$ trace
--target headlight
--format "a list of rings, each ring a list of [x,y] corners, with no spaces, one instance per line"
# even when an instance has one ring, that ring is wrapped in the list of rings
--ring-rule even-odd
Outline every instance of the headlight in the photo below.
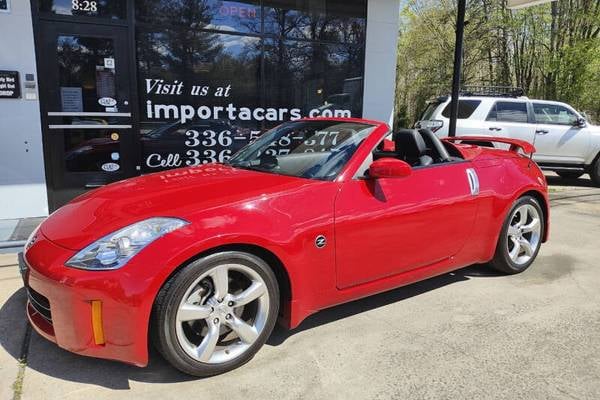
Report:
[[[186,221],[174,218],[164,218],[151,218],[128,226],[122,229],[112,233],[98,240],[80,251],[68,261],[65,265],[71,267],[90,270],[111,270],[120,268],[145,247],[157,239],[166,234],[182,227],[188,224]]]
[[[41,224],[40,224],[32,231],[28,238],[24,247],[24,252],[25,252],[31,248],[36,241],[38,237],[38,232]]]

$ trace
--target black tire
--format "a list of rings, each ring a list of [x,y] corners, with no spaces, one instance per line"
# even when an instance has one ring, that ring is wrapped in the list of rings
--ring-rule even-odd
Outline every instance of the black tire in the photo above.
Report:
[[[599,155],[590,169],[589,173],[592,180],[595,185],[600,187],[600,155]]]
[[[491,266],[498,271],[507,274],[517,274],[526,270],[534,262],[541,247],[542,238],[545,226],[544,214],[538,202],[534,197],[528,196],[523,196],[514,203],[507,215],[502,227],[499,237],[494,257],[490,263]],[[512,220],[513,220],[515,211],[520,207],[527,204],[531,205],[538,213],[540,224],[540,235],[539,240],[531,258],[528,262],[521,264],[514,263],[509,254],[509,239],[508,230]]]
[[[577,179],[583,175],[585,173],[582,171],[556,171],[556,172],[561,178],[566,179]]]
[[[247,253],[235,251],[228,251],[211,255],[192,262],[179,270],[162,287],[155,301],[151,320],[150,333],[155,346],[164,358],[176,368],[187,374],[200,377],[205,377],[221,374],[237,368],[250,361],[267,340],[276,324],[279,308],[279,289],[276,277],[267,263],[258,257]],[[244,353],[229,361],[217,364],[200,362],[189,356],[180,344],[177,338],[176,325],[176,316],[179,305],[186,292],[197,279],[215,267],[224,264],[240,264],[250,268],[260,275],[266,286],[269,302],[268,311],[264,327],[256,340]]]

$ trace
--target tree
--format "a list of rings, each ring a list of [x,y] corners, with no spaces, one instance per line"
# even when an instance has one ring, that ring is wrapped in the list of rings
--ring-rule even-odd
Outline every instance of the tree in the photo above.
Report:
[[[562,0],[522,10],[513,11],[506,8],[506,0],[469,0],[467,8],[462,84],[522,87],[530,98],[566,101],[595,119],[600,117],[599,96],[596,89],[600,81],[600,0]],[[449,93],[450,89],[456,6],[454,2],[447,0],[409,0],[402,12],[403,27],[400,32],[398,52],[397,119],[407,125],[411,125],[423,109],[428,97]]]

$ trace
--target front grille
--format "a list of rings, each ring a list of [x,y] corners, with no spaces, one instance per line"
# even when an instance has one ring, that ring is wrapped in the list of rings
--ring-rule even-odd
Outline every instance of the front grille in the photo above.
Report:
[[[50,307],[50,304],[47,298],[34,290],[30,288],[27,288],[27,293],[29,301],[33,308],[45,319],[52,324],[52,319]]]

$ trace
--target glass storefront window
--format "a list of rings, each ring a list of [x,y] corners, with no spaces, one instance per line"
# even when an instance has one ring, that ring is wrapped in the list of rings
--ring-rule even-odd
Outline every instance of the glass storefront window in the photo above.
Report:
[[[364,46],[345,44],[330,44],[299,41],[265,40],[265,69],[266,99],[268,104],[279,107],[299,108],[303,116],[321,116],[356,117],[361,116],[364,64]]]
[[[121,148],[120,135],[112,130],[108,129],[99,129],[94,131],[86,130],[70,130],[63,135],[64,139],[64,159],[66,171],[71,172],[102,172],[115,173],[119,172],[123,161],[127,162],[128,160],[121,160],[122,154]]]
[[[308,117],[360,117],[362,113],[362,99],[364,64],[364,42],[366,22],[366,0],[355,1],[350,4],[339,0],[264,0],[237,1],[197,0],[136,0],[136,18],[140,23],[136,32],[141,127],[142,171],[146,172],[211,162],[223,162],[266,130],[285,121]]]
[[[143,170],[147,171],[212,162],[222,162],[250,141],[260,131],[261,123],[241,109],[252,110],[260,107],[260,67],[261,39],[253,37],[174,29],[157,32],[138,32],[138,68],[142,129],[141,133]]]
[[[366,0],[356,1],[330,0],[264,0],[265,23],[264,32],[270,34],[287,38],[315,40],[348,43],[359,43],[364,41],[366,28]]]
[[[56,55],[57,75],[52,75],[49,93],[56,99],[49,112],[57,165],[61,165],[55,176],[70,175],[74,183],[99,184],[137,174],[214,162],[226,162],[241,149],[261,136],[263,132],[286,121],[309,117],[362,117],[366,14],[366,0],[239,0],[235,1],[215,0],[37,0],[42,22],[46,25],[50,57]],[[90,17],[83,23],[70,22],[65,16]],[[129,48],[131,29],[135,29],[135,49]],[[129,74],[136,67],[137,83],[131,84]],[[106,19],[120,19],[116,24]],[[134,97],[139,103],[129,104]],[[128,65],[135,58],[136,66]]]
[[[116,96],[115,70],[114,59],[115,55],[113,40],[106,38],[87,37],[68,35],[60,35],[57,40],[57,51],[59,74],[59,83],[61,102],[60,110],[64,112],[105,111],[106,107],[98,101],[103,98],[114,100]]]
[[[120,0],[39,0],[39,12],[46,13],[71,16],[80,16],[95,17],[115,19],[122,19],[126,18],[126,1]]]
[[[260,33],[261,17],[261,9],[259,0],[236,1],[204,0],[179,1],[173,0],[136,0],[136,17],[138,21],[147,23],[176,25],[192,29],[209,29],[227,31]]]

